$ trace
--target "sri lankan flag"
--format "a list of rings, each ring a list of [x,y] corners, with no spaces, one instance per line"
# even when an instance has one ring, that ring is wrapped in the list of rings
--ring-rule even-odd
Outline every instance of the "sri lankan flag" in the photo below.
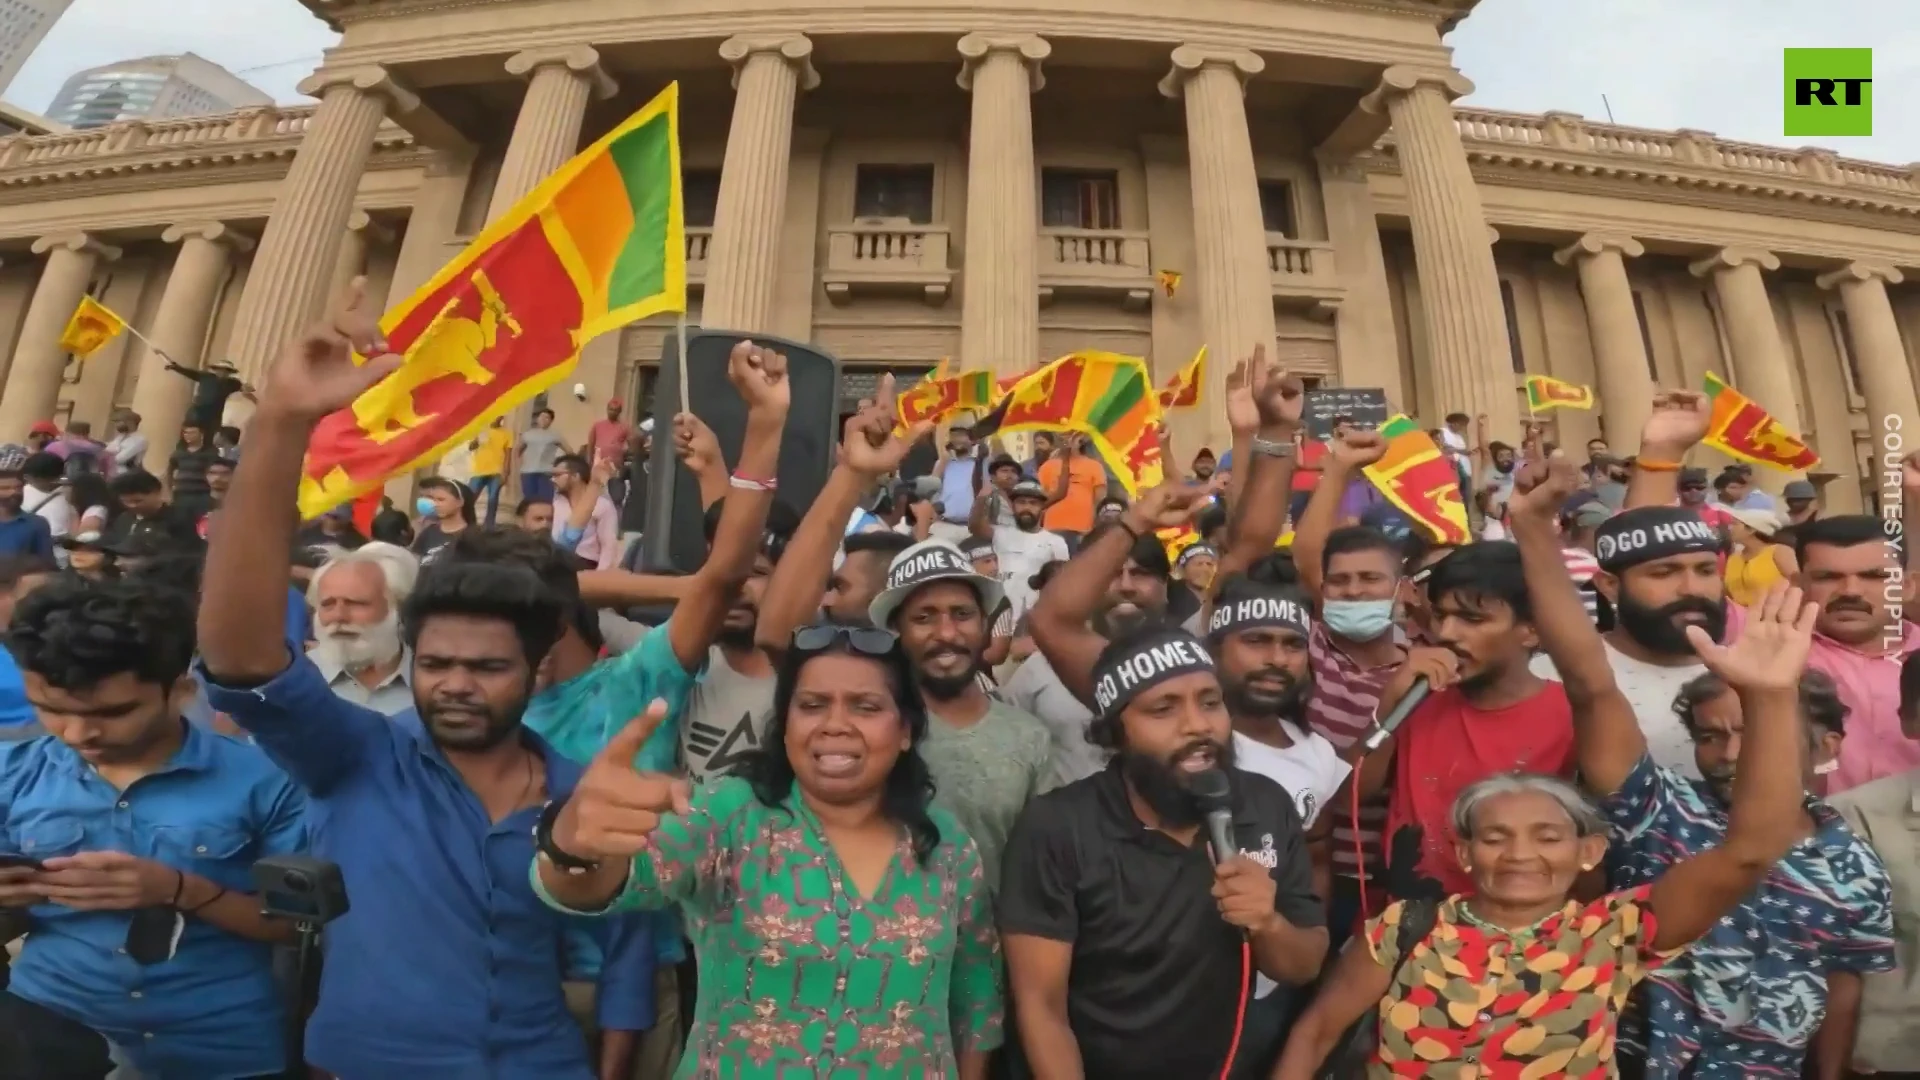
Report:
[[[440,457],[454,446],[472,439],[485,425],[559,381],[573,368],[582,347],[596,336],[647,316],[686,309],[685,245],[678,131],[678,84],[674,84],[598,142],[568,162],[486,229],[426,285],[387,314],[381,324],[391,348],[405,358],[400,368],[345,409],[322,419],[310,442],[300,490],[300,511],[310,518]]]
[[[1702,442],[1742,461],[1783,471],[1806,471],[1819,463],[1819,457],[1804,441],[1792,435],[1760,405],[1729,386],[1711,373],[1706,373],[1704,390],[1710,401],[1711,409],[1708,431]]]
[[[60,348],[84,361],[114,339],[128,327],[121,317],[89,295],[83,297],[64,330],[59,341]]]
[[[1163,411],[1198,406],[1207,348],[1203,345],[1190,362],[1181,368],[1159,392],[1158,397],[1160,407]]]
[[[1364,475],[1394,506],[1407,515],[1436,542],[1451,545],[1467,544],[1471,539],[1467,513],[1462,499],[1458,473],[1429,435],[1405,415],[1395,415],[1379,431],[1388,442],[1384,458],[1363,470]]]
[[[1073,430],[1089,435],[1102,458],[1111,466],[1131,495],[1160,484],[1164,478],[1164,465],[1159,433],[1160,412],[1150,373],[1143,359],[1085,350],[1063,357],[1021,377],[988,415],[974,426],[975,437],[982,440],[994,434],[1038,430]]]
[[[911,388],[899,394],[896,400],[897,432],[904,433],[910,426],[924,421],[937,422],[958,409],[958,381],[947,376],[948,359],[943,358],[935,368]]]
[[[1529,375],[1525,381],[1529,411],[1534,413],[1559,408],[1590,410],[1595,406],[1595,396],[1591,387],[1566,382],[1542,375]]]
[[[955,377],[957,398],[962,410],[989,409],[999,398],[994,374],[986,368],[962,372]]]

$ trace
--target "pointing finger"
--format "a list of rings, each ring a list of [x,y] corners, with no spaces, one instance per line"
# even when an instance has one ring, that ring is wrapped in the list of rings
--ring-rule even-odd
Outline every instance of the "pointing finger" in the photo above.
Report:
[[[675,779],[670,784],[671,799],[674,813],[684,816],[691,814],[691,783],[684,779]]]
[[[667,704],[663,699],[655,698],[641,715],[632,720],[608,742],[597,757],[601,759],[622,764],[630,768],[644,745],[667,716]]]

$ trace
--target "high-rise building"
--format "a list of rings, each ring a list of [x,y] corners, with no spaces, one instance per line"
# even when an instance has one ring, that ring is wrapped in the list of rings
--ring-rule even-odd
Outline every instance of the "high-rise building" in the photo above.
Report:
[[[0,0],[0,91],[5,90],[16,77],[29,56],[71,4],[73,0]]]
[[[48,110],[49,118],[77,129],[100,127],[120,120],[201,115],[252,105],[270,104],[273,98],[220,66],[192,53],[131,59],[82,71],[67,79]],[[14,0],[0,0],[1,6]]]

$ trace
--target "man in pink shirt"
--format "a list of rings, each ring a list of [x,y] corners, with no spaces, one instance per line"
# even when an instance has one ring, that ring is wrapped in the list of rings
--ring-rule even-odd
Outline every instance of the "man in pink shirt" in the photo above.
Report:
[[[618,536],[618,510],[593,479],[592,467],[578,455],[564,455],[556,460],[552,475],[554,486],[552,535],[556,542],[565,546],[575,500],[594,499],[593,506],[579,539],[572,549],[581,570],[611,570],[618,562],[621,552]]]
[[[1920,650],[1920,629],[1901,617],[1899,552],[1890,544],[1882,520],[1868,515],[1846,515],[1810,521],[1794,529],[1806,598],[1821,605],[1809,668],[1831,676],[1848,711],[1838,766],[1828,778],[1827,794],[1834,794],[1874,780],[1920,767],[1920,743],[1903,735],[1899,714],[1901,665],[1906,654]]]
[[[595,421],[589,428],[588,443],[596,459],[604,459],[618,464],[623,461],[634,434],[632,426],[621,420],[623,402],[617,398],[608,400],[605,419]]]

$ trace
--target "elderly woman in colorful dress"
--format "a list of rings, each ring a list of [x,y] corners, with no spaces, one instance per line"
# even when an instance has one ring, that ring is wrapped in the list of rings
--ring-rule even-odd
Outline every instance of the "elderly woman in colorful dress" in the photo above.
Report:
[[[1809,653],[1817,605],[1803,604],[1801,591],[1776,586],[1752,609],[1743,634],[1733,646],[1717,645],[1696,625],[1687,634],[1704,663],[1738,693],[1744,716],[1743,742],[1725,842],[1675,864],[1653,883],[1586,902],[1569,897],[1579,876],[1601,864],[1608,830],[1580,791],[1560,779],[1520,773],[1493,777],[1466,788],[1453,805],[1452,823],[1459,861],[1475,882],[1473,895],[1394,903],[1338,961],[1320,995],[1296,1024],[1273,1080],[1311,1080],[1354,1022],[1377,1010],[1379,1031],[1366,1068],[1369,1077],[1604,1078],[1620,1075],[1613,1053],[1619,1016],[1631,989],[1653,969],[1702,935],[1755,888],[1798,838],[1803,800],[1804,738],[1797,686]]]
[[[681,907],[698,957],[698,995],[690,1041],[675,1077],[767,1080],[798,1075],[984,1080],[988,1054],[1002,1042],[999,945],[977,848],[952,817],[932,807],[933,783],[916,747],[928,724],[895,634],[877,629],[818,626],[798,630],[778,674],[773,716],[760,751],[734,775],[690,792],[683,781],[634,769],[635,753],[666,712],[661,702],[609,743],[566,803],[543,815],[533,876],[537,892],[560,910],[588,913]]]

